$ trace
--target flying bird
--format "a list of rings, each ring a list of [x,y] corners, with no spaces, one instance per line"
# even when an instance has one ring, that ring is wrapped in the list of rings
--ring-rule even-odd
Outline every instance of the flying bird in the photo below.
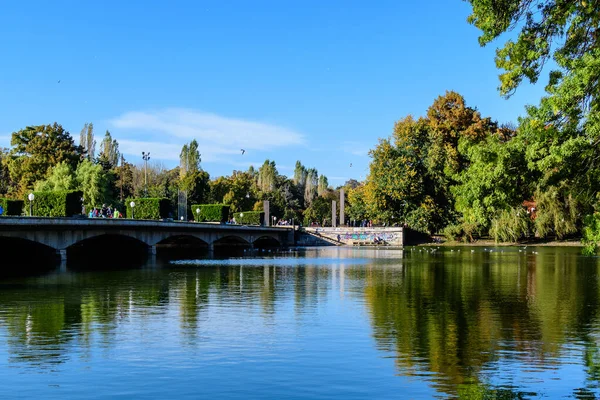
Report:
[[[352,167],[352,163],[350,163],[350,167]]]
[[[243,154],[244,156],[245,150],[246,149],[241,149],[242,156]]]
[[[62,81],[60,80],[59,79],[57,83],[60,83]]]

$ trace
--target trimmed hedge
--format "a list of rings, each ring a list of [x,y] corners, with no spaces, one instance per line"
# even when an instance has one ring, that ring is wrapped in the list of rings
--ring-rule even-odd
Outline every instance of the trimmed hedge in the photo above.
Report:
[[[126,214],[127,218],[142,219],[160,219],[169,217],[171,209],[170,203],[167,198],[140,198],[130,199],[132,198],[126,200],[126,208],[127,206]],[[134,210],[133,214],[130,204],[132,200],[135,204]]]
[[[198,222],[226,222],[229,216],[230,206],[221,204],[206,204],[202,205],[192,205],[191,209],[194,216],[194,220]],[[200,212],[196,213],[199,208]]]
[[[234,217],[236,221],[236,223],[240,224],[257,225],[263,225],[264,221],[265,213],[261,211],[245,211],[238,213],[234,213]],[[242,216],[243,213],[243,218]]]
[[[4,198],[0,198],[0,204],[5,212],[0,216],[18,216],[22,215],[24,202],[21,200],[10,199]]]
[[[82,191],[51,191],[47,192],[33,192],[34,196],[34,201],[32,202],[33,216],[52,217],[69,217],[81,214],[82,208],[82,204],[81,200],[83,196]],[[25,215],[29,215],[29,202],[27,194],[23,203],[23,210]]]

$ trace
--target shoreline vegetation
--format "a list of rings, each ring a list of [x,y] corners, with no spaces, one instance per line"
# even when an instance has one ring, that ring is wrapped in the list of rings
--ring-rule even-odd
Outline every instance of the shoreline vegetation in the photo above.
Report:
[[[490,239],[480,239],[473,242],[453,241],[444,241],[437,243],[428,243],[420,244],[417,246],[427,246],[431,247],[435,246],[446,247],[521,247],[525,246],[536,247],[586,247],[582,242],[580,237],[576,239],[554,240],[543,240],[539,239],[516,242],[496,242]]]

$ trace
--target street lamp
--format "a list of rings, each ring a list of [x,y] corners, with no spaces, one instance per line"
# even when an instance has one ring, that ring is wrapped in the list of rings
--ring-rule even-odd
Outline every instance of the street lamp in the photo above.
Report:
[[[135,219],[134,215],[134,211],[135,203],[134,201],[131,201],[129,205],[130,205],[132,212],[132,219]]]
[[[198,208],[196,209],[197,217],[197,223],[199,220],[200,208]]]
[[[273,219],[273,223],[272,226],[275,226],[276,220],[276,216],[273,216],[272,219]]]
[[[243,226],[243,219],[244,213],[240,213],[240,219],[239,224],[242,224]]]
[[[145,194],[146,198],[148,196],[147,183],[147,163],[150,158],[150,153],[148,152],[149,153],[142,152],[142,154],[144,162],[145,180]]]
[[[30,218],[32,215],[32,203],[35,197],[33,193],[31,193],[28,195],[28,199],[30,203]]]

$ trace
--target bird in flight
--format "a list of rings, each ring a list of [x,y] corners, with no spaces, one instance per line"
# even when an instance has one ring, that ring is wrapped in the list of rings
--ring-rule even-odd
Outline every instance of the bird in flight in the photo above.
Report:
[[[244,156],[245,150],[246,149],[241,149],[242,156],[243,154]]]
[[[352,163],[350,163],[350,167],[352,167]]]
[[[57,83],[60,83],[62,81],[60,80],[59,79]]]

